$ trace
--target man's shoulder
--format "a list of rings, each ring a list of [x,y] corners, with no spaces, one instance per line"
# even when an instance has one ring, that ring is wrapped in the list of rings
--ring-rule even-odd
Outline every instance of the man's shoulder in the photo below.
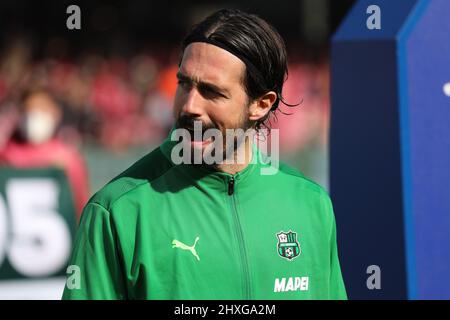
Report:
[[[115,202],[136,189],[146,186],[166,173],[174,166],[164,155],[161,151],[160,147],[158,147],[140,159],[120,174],[114,178],[92,196],[89,202],[97,203],[108,209],[110,209]]]
[[[301,172],[285,164],[280,163],[279,170],[280,175],[283,180],[282,183],[284,189],[297,199],[306,199],[307,197],[309,203],[314,203],[318,205],[318,207],[324,209],[316,211],[322,219],[332,224],[334,220],[334,217],[332,201],[328,192],[320,185],[306,176]]]
[[[279,168],[279,177],[290,181],[285,185],[292,187],[292,183],[299,187],[307,189],[313,192],[319,194],[317,195],[328,197],[327,191],[320,185],[318,183],[307,177],[300,171],[280,161]]]

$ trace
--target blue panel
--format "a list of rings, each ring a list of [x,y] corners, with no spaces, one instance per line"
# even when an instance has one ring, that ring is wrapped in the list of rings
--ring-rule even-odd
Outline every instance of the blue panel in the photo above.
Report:
[[[403,299],[407,298],[404,247],[402,188],[398,110],[396,45],[395,41],[374,41],[370,42],[354,42],[334,43],[332,51],[332,104],[330,146],[330,186],[337,222],[340,255],[343,274],[350,299]],[[369,265],[379,265],[382,272],[382,290],[369,290],[366,285],[367,277],[366,270]]]
[[[448,185],[450,178],[450,98],[443,93],[443,85],[450,82],[450,0],[421,0],[371,1],[361,0],[353,8],[333,39],[332,54],[332,109],[330,147],[330,187],[336,213],[342,269],[350,298],[390,298],[450,299],[450,189]],[[371,264],[380,265],[382,274],[382,290],[367,290],[365,268]],[[366,8],[374,3],[381,8],[382,30],[368,30],[366,26]]]
[[[407,199],[410,203],[408,213],[412,219],[411,227],[414,234],[414,255],[416,284],[416,297],[423,299],[450,299],[450,275],[448,271],[450,267],[450,193],[449,189],[450,173],[450,98],[443,93],[443,85],[450,81],[450,18],[450,2],[446,0],[432,0],[418,21],[411,21],[401,38],[402,56],[404,63],[402,75],[404,89],[403,94],[408,96],[402,100],[402,110],[409,109],[404,113],[403,130],[409,131],[403,136],[409,140],[403,142],[409,145],[409,154],[405,159],[405,165],[410,171],[406,173],[406,184],[410,184],[409,194]]]
[[[401,28],[411,10],[418,0],[360,0],[352,8],[349,14],[340,26],[334,36],[334,40],[354,40],[359,39],[363,40],[378,39],[394,39]],[[381,22],[382,26],[380,30],[369,30],[366,26],[366,21],[369,16],[366,12],[368,5],[379,5],[381,12]]]

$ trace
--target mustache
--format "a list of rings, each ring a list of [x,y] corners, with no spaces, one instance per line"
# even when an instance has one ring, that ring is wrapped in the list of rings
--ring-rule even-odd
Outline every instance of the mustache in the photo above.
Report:
[[[206,123],[196,118],[186,115],[181,115],[177,120],[175,125],[176,129],[186,129],[190,131],[194,131],[194,124],[197,120],[197,122],[201,122],[202,126],[201,125],[202,133],[209,129],[218,129],[218,127],[213,123]]]

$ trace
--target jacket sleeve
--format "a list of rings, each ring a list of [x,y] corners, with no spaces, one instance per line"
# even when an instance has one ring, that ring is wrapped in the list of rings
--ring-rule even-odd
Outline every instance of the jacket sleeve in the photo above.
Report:
[[[334,213],[331,201],[327,195],[327,210],[331,217],[330,247],[330,271],[329,290],[328,299],[335,300],[347,300],[347,296],[345,287],[341,271],[338,254],[337,242],[336,229],[336,225]]]
[[[122,299],[126,298],[125,282],[121,270],[121,265],[114,230],[111,221],[111,215],[109,211],[99,204],[91,202],[87,204],[83,211],[82,217],[76,237],[72,254],[68,268],[66,283],[62,298],[63,300],[80,299]]]

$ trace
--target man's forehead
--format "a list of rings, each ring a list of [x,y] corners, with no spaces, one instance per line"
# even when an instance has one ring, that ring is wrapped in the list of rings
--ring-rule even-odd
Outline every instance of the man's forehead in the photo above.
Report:
[[[245,70],[245,64],[237,57],[225,50],[216,46],[206,43],[194,42],[187,46],[184,52],[182,62],[179,70],[183,75],[200,80],[225,85],[231,81],[239,83]]]

